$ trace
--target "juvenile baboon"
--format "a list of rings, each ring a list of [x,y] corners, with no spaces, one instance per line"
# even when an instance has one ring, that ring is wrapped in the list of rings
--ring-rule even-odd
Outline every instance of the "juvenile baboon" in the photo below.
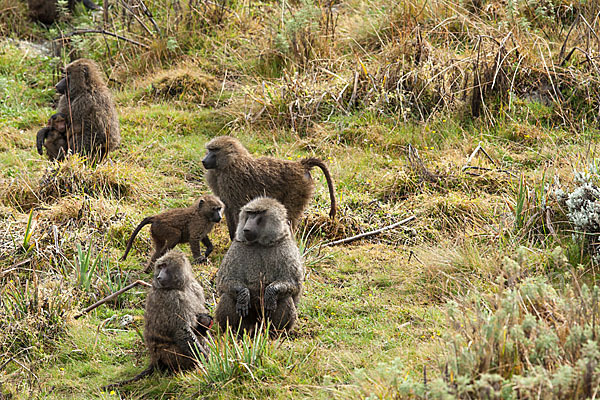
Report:
[[[50,160],[62,160],[68,152],[68,146],[66,136],[66,118],[64,114],[60,113],[56,113],[50,117],[47,126],[38,131],[36,145],[37,143],[37,150],[40,155],[43,155],[43,147],[45,147],[47,155]]]
[[[30,18],[35,21],[38,21],[46,25],[50,25],[58,19],[60,12],[59,14],[58,0],[28,0],[29,12]],[[92,0],[67,0],[67,8],[69,11],[73,11],[77,3],[82,2],[86,8],[94,10],[101,9],[98,5],[94,4]]]
[[[98,66],[94,61],[86,59],[78,59],[65,67],[65,76],[56,86],[57,92],[61,94],[56,112],[67,115],[67,140],[69,149],[75,153],[85,154],[94,157],[102,158],[110,151],[118,147],[121,140],[118,117],[112,96],[102,77]]]
[[[205,307],[204,291],[194,277],[191,266],[186,256],[180,251],[172,250],[157,260],[154,266],[154,277],[151,289],[147,297],[145,309],[145,317],[144,340],[150,356],[150,364],[148,368],[133,378],[122,382],[107,386],[103,389],[108,389],[136,381],[150,374],[156,370],[169,371],[189,370],[195,368],[200,360],[196,357],[200,354],[208,356],[209,350],[203,336],[213,323]]]
[[[189,243],[195,262],[200,263],[204,262],[213,250],[213,245],[207,235],[222,218],[224,205],[218,198],[212,195],[206,195],[198,199],[191,207],[172,209],[156,215],[144,218],[132,233],[121,261],[125,260],[136,236],[145,225],[151,224],[150,232],[154,247],[154,252],[146,267],[145,272],[150,269],[155,260],[180,243]],[[200,250],[200,240],[207,249],[203,256]]]
[[[336,211],[335,189],[328,169],[322,160],[315,158],[307,158],[297,161],[290,161],[267,157],[254,158],[237,139],[227,136],[222,136],[213,139],[205,145],[208,152],[202,162],[207,171],[206,178],[211,190],[222,199],[226,207],[225,211],[230,237],[233,240],[236,229],[239,210],[246,203],[258,196],[268,196],[276,199],[282,203],[286,208],[294,230],[302,213],[313,195],[315,186],[309,171],[315,166],[321,168],[327,181],[331,202],[330,217],[334,219]]]
[[[301,256],[292,235],[287,219],[287,213],[285,207],[275,199],[260,196],[241,208],[235,239],[227,252],[217,273],[216,286],[220,298],[215,311],[215,317],[222,329],[226,329],[227,324],[236,330],[239,326],[250,333],[254,331],[256,323],[265,317],[271,321],[271,325],[276,329],[291,330],[297,318],[297,307],[301,294],[305,271]]]

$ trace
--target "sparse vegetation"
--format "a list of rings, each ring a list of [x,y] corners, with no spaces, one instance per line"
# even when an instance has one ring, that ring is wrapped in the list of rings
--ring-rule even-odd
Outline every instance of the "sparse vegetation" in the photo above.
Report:
[[[597,152],[600,117],[600,4],[596,1],[530,0],[358,0],[257,2],[236,0],[194,1],[123,0],[94,13],[79,7],[48,28],[29,22],[25,2],[0,0],[0,225],[0,398],[365,398],[592,398],[600,387],[598,340],[599,186]],[[201,161],[206,141],[224,133],[237,137],[253,154],[292,159],[315,155],[328,162],[336,185],[339,209],[336,221],[328,220],[329,195],[322,174],[315,174],[316,192],[296,235],[308,268],[297,328],[290,336],[235,339],[230,333],[212,332],[212,358],[199,370],[173,376],[158,374],[112,393],[102,393],[101,386],[137,372],[147,361],[142,338],[144,289],[134,290],[76,320],[72,316],[95,301],[137,279],[150,279],[141,270],[151,248],[147,232],[142,232],[127,262],[118,262],[132,229],[143,217],[188,204],[208,190]],[[52,113],[60,68],[72,57],[90,57],[100,64],[118,105],[122,146],[98,164],[75,155],[60,163],[46,161],[35,151],[35,134]],[[214,277],[229,243],[226,224],[218,224],[210,237],[216,247],[209,263],[195,268],[212,312],[216,303]],[[323,243],[390,225],[414,213],[418,218],[409,225],[339,247],[321,247]]]

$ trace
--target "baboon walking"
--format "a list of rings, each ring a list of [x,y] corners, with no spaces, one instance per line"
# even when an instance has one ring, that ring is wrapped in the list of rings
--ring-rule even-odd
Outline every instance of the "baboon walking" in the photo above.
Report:
[[[199,361],[197,356],[202,355],[206,357],[209,352],[204,335],[212,324],[212,319],[206,310],[204,292],[201,286],[194,277],[191,266],[186,256],[180,251],[172,250],[157,260],[154,267],[154,277],[151,289],[147,297],[144,317],[145,319],[144,340],[150,356],[150,364],[148,368],[133,378],[122,382],[106,386],[105,390],[136,381],[150,374],[156,370],[169,371],[189,370],[195,368]]]
[[[206,178],[211,190],[225,203],[225,210],[230,237],[233,241],[237,225],[239,211],[244,204],[259,196],[266,196],[274,198],[281,202],[287,210],[294,229],[297,227],[298,221],[314,192],[314,183],[309,171],[314,167],[319,167],[323,172],[327,181],[331,202],[330,217],[334,219],[336,212],[335,190],[328,168],[322,160],[315,158],[306,158],[299,161],[290,161],[267,157],[254,158],[237,139],[227,136],[223,136],[212,139],[206,146],[208,152],[202,162],[207,171]]]
[[[240,325],[243,330],[253,333],[256,325],[260,320],[266,317],[275,329],[291,330],[297,318],[297,307],[301,295],[305,272],[303,262],[289,226],[285,207],[275,199],[262,197],[254,200],[243,207],[240,213],[235,239],[227,252],[217,273],[216,286],[220,298],[215,311],[215,318],[223,330],[228,325],[235,329]]]
[[[114,150],[120,145],[121,137],[118,117],[112,96],[102,77],[98,66],[94,61],[86,59],[78,59],[65,67],[65,76],[56,86],[57,92],[61,94],[56,112],[63,114],[67,117],[67,140],[69,149],[73,152],[87,155],[101,159],[110,151]]]
[[[154,252],[145,269],[148,272],[155,260],[180,243],[189,243],[195,262],[200,263],[204,262],[213,250],[213,245],[207,235],[221,219],[224,205],[218,198],[212,195],[205,195],[197,200],[192,206],[185,208],[178,208],[169,210],[154,216],[144,218],[131,235],[128,241],[126,249],[121,261],[125,260],[139,231],[147,224],[151,224],[150,232],[154,247]],[[204,244],[206,248],[205,255],[201,254],[199,242]]]

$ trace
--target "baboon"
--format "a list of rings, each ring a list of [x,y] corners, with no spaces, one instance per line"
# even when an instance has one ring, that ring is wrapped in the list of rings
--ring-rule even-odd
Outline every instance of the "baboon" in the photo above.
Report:
[[[60,12],[59,14],[58,0],[28,0],[29,12],[30,18],[35,21],[38,21],[46,25],[51,25],[58,19]],[[94,10],[102,9],[91,0],[68,0],[67,4],[67,8],[69,11],[73,11],[77,3],[82,2],[86,8]]]
[[[147,297],[145,309],[145,316],[144,341],[150,355],[150,366],[134,378],[104,387],[105,390],[133,382],[149,375],[156,370],[169,371],[189,370],[195,368],[199,361],[197,355],[208,356],[209,349],[205,341],[204,335],[212,325],[212,320],[205,307],[204,290],[194,277],[191,265],[186,256],[181,251],[173,250],[167,253],[157,260],[154,266],[154,277],[151,289]]]
[[[65,76],[56,86],[57,92],[61,94],[56,112],[67,115],[67,141],[69,149],[75,153],[84,154],[102,159],[108,152],[118,147],[121,140],[118,117],[112,96],[102,77],[98,66],[94,61],[86,59],[79,59],[67,65],[65,69]]]
[[[266,317],[275,329],[291,330],[297,318],[297,307],[301,294],[305,271],[301,256],[292,234],[287,218],[287,212],[284,206],[275,199],[260,196],[241,208],[235,239],[227,252],[217,273],[216,288],[220,298],[215,311],[215,318],[223,330],[228,325],[235,329],[239,327],[248,332],[253,333],[257,322]]]
[[[225,211],[230,237],[233,241],[236,229],[238,215],[241,207],[248,202],[258,196],[267,196],[278,199],[286,208],[294,230],[297,226],[298,221],[313,194],[315,186],[309,171],[315,166],[320,168],[323,172],[327,181],[331,202],[330,217],[334,219],[336,211],[335,189],[328,169],[324,162],[317,158],[307,158],[297,161],[290,161],[267,157],[254,158],[238,140],[229,136],[222,136],[213,139],[206,144],[207,153],[202,162],[207,171],[206,178],[211,190],[222,199],[226,207]]]
[[[136,236],[145,225],[151,224],[150,232],[154,247],[154,252],[144,271],[148,271],[156,260],[179,243],[189,243],[195,262],[200,263],[204,262],[213,250],[213,245],[207,235],[212,230],[213,226],[221,220],[224,205],[216,196],[206,195],[196,200],[191,207],[171,209],[157,215],[144,218],[132,233],[121,261],[125,260]],[[207,249],[203,256],[200,250],[200,240]]]
[[[45,147],[47,155],[50,160],[62,160],[68,152],[68,147],[66,135],[66,116],[61,113],[56,113],[50,117],[47,126],[38,131],[37,136],[37,150],[40,155],[43,155],[43,147]]]

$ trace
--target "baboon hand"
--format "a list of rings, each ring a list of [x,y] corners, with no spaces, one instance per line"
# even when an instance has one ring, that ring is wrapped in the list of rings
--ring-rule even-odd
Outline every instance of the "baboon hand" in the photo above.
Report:
[[[277,292],[273,286],[268,286],[265,290],[264,297],[264,304],[265,312],[268,316],[269,315],[276,310],[277,306]]]
[[[236,311],[240,317],[245,317],[248,315],[250,298],[250,294],[248,288],[243,288],[238,292],[236,304]]]

